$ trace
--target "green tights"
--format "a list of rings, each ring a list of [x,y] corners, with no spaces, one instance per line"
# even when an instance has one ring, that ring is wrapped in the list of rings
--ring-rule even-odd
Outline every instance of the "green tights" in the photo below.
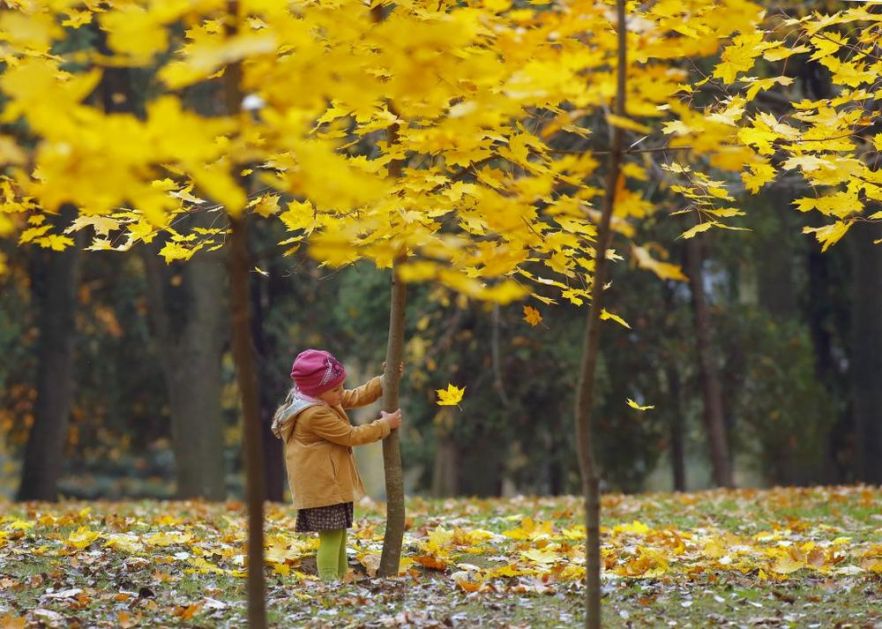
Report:
[[[348,566],[346,552],[346,545],[347,531],[345,528],[318,532],[320,542],[317,554],[317,567],[319,576],[322,581],[332,581],[344,578]]]

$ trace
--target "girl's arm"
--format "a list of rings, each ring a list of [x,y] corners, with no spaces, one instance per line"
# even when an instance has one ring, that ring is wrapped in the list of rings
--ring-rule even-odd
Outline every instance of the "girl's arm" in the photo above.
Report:
[[[358,388],[343,391],[342,405],[343,409],[364,406],[373,402],[379,398],[382,394],[382,388],[383,376],[377,376]]]
[[[327,407],[313,407],[316,409],[308,415],[308,429],[321,438],[336,444],[343,446],[351,447],[373,442],[385,438],[391,431],[390,421],[385,418],[379,419],[365,425],[353,426]]]

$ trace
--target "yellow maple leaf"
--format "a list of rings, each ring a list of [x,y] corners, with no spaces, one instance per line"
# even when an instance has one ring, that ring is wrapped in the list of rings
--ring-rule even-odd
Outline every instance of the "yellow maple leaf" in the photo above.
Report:
[[[174,531],[168,532],[160,532],[149,536],[143,541],[152,546],[158,546],[162,547],[187,543],[192,539],[192,535],[188,533],[182,533]]]
[[[748,166],[750,172],[742,172],[741,175],[742,180],[749,191],[755,194],[766,184],[773,180],[776,174],[776,170],[770,163],[751,163]]]
[[[816,238],[822,245],[822,252],[826,251],[829,247],[839,241],[845,234],[851,226],[852,221],[835,221],[837,222],[819,227],[809,227],[807,226],[803,228],[803,233],[814,233]]]
[[[36,239],[35,243],[42,247],[56,251],[62,251],[68,247],[73,246],[74,242],[72,239],[65,236],[61,236],[56,234],[49,234],[49,235]]]
[[[560,560],[561,558],[559,554],[550,548],[546,547],[545,549],[532,549],[520,552],[521,556],[535,563],[544,564],[550,564]]]
[[[731,44],[725,48],[721,56],[721,62],[715,67],[713,76],[721,79],[726,83],[732,83],[739,72],[750,70],[753,66],[757,57],[767,49],[775,45],[763,41],[764,33],[760,29],[740,34],[733,39]]]
[[[607,114],[607,122],[613,126],[642,133],[650,133],[651,129],[647,126],[632,119],[614,114]]]
[[[520,527],[502,532],[504,536],[517,540],[533,540],[550,538],[553,531],[553,523],[549,521],[541,522],[536,522],[531,517],[527,517],[522,520]]]
[[[78,549],[84,549],[101,536],[101,533],[91,530],[88,527],[82,526],[75,531],[71,532],[66,543]]]
[[[126,4],[104,14],[99,19],[102,27],[108,34],[108,43],[114,51],[129,55],[139,63],[148,63],[153,55],[165,49],[168,43],[168,35],[164,24],[153,14],[141,6],[134,4]]]
[[[524,320],[532,326],[536,326],[543,320],[541,314],[538,310],[533,308],[529,306],[524,306],[523,310],[524,316]]]
[[[832,31],[828,31],[810,38],[811,44],[815,47],[815,51],[809,58],[813,60],[819,60],[829,56],[835,53],[844,45],[848,43],[846,39],[841,35]]]
[[[641,405],[636,402],[628,397],[626,401],[628,406],[632,408],[640,411],[644,411],[653,409],[656,407],[653,405]]]
[[[251,208],[254,213],[266,218],[276,214],[280,211],[279,202],[279,195],[264,195],[249,203],[247,207]]]
[[[105,216],[95,215],[96,216],[80,215],[65,229],[65,233],[70,233],[74,231],[78,231],[88,226],[93,226],[96,236],[108,236],[109,232],[120,228],[121,222],[117,219]]]
[[[708,221],[706,222],[697,224],[691,228],[683,232],[680,236],[685,239],[689,239],[693,237],[698,233],[706,231],[712,227],[721,225],[716,221]]]
[[[144,548],[143,544],[138,540],[137,536],[130,534],[109,534],[106,539],[105,546],[116,550],[128,553],[136,553],[141,552]]]
[[[632,251],[638,267],[652,271],[661,279],[669,279],[677,281],[687,281],[688,279],[683,273],[679,265],[659,261],[652,257],[648,251],[643,247],[632,245]]]
[[[437,389],[436,391],[438,398],[436,402],[437,406],[449,406],[458,405],[464,396],[465,387],[459,388],[449,383],[447,389]]]
[[[779,574],[789,575],[807,566],[804,562],[794,558],[789,554],[777,558],[771,568],[772,571]]]
[[[629,329],[632,327],[621,317],[604,309],[602,309],[600,316],[600,320],[612,320]]]

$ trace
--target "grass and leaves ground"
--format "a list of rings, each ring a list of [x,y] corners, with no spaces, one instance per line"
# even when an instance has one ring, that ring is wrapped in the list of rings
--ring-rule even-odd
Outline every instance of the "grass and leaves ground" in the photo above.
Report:
[[[603,498],[604,623],[608,626],[643,626],[882,627],[882,490],[868,487],[715,491],[682,494],[608,495]],[[287,506],[269,506],[267,516],[268,611],[273,626],[345,627],[576,626],[583,622],[584,564],[580,500],[571,497],[482,500],[409,500],[402,576],[390,580],[372,577],[379,560],[383,530],[382,505],[366,502],[356,507],[357,525],[350,535],[350,572],[345,583],[327,587],[314,577],[315,537],[293,534],[295,512]],[[156,626],[235,626],[244,624],[244,509],[240,503],[161,502],[0,504],[0,628],[43,626],[151,627]]]

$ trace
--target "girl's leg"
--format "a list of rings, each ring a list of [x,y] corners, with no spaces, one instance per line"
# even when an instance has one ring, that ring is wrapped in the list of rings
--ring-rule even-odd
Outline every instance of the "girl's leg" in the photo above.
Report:
[[[338,576],[342,579],[346,576],[348,569],[348,565],[346,549],[347,537],[347,530],[342,528],[342,537],[340,545],[338,569]]]
[[[339,559],[340,547],[345,533],[345,529],[319,531],[320,545],[316,555],[317,569],[319,576],[322,581],[332,581],[338,579]]]

